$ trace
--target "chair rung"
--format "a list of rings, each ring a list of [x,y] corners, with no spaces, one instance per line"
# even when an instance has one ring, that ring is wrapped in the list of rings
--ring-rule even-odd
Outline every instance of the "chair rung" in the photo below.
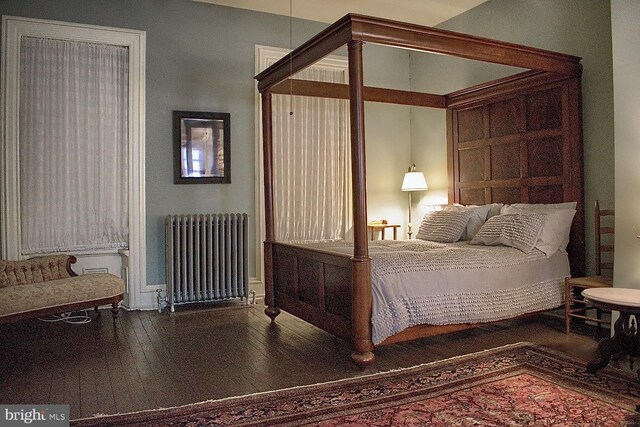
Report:
[[[613,209],[608,209],[604,210],[599,210],[599,215],[602,216],[608,216],[615,215],[615,210]]]
[[[614,246],[612,245],[601,245],[600,248],[601,252],[614,252]]]
[[[569,300],[567,301],[578,303],[585,304],[586,306],[587,302],[587,301],[583,299],[579,299],[569,298]]]
[[[570,312],[576,312],[590,310],[595,309],[597,308],[592,306],[578,307],[572,307],[574,306],[570,307]]]
[[[573,313],[585,312],[588,310],[596,309],[596,307],[586,306],[588,307],[578,308],[573,308],[568,312]]]
[[[585,316],[574,314],[569,314],[569,317],[579,318],[598,323],[610,323],[610,321],[608,320],[603,320],[595,318]]]
[[[614,264],[611,262],[604,262],[606,263],[601,263],[601,268],[604,269],[612,269],[614,268]]]
[[[578,280],[583,279],[581,280],[589,279],[593,281],[586,283],[588,282],[578,283],[570,282],[565,285],[569,287],[569,292],[574,288],[585,289],[589,288],[606,287],[611,287],[613,283],[604,281],[603,277],[593,276],[589,278],[573,278],[569,280]]]
[[[614,232],[614,227],[601,227],[600,229],[600,233],[603,234],[613,234]]]

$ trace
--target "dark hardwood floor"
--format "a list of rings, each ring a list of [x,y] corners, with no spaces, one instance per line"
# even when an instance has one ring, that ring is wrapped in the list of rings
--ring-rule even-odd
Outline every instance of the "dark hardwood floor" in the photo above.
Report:
[[[322,382],[414,365],[522,341],[538,343],[585,360],[592,359],[597,345],[595,334],[563,334],[563,318],[545,314],[470,330],[376,349],[376,363],[362,372],[350,360],[350,345],[283,312],[272,325],[262,311],[263,305],[187,311],[170,315],[154,312],[123,312],[114,328],[108,311],[88,324],[45,323],[35,320],[0,326],[0,402],[5,404],[26,403],[32,404],[53,403],[71,404],[71,419],[91,416],[96,413],[109,414],[180,405],[199,401]]]

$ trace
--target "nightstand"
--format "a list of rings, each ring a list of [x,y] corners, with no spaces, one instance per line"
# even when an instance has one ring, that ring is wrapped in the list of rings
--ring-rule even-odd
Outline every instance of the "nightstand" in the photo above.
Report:
[[[381,240],[385,240],[385,228],[393,228],[393,240],[397,240],[397,231],[400,225],[396,224],[373,224],[369,223],[367,227],[370,233],[370,239],[374,241],[374,236],[376,231],[381,231]]]

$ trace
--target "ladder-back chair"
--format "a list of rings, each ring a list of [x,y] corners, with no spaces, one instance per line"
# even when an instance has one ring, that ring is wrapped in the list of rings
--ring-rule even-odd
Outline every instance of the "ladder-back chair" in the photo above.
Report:
[[[595,205],[595,260],[596,276],[573,278],[569,277],[565,278],[565,321],[566,333],[570,334],[570,326],[572,317],[595,322],[599,328],[602,323],[610,322],[602,319],[601,310],[590,306],[583,299],[580,292],[584,289],[590,288],[613,287],[614,226],[614,217],[615,213],[614,209],[601,210],[597,199]],[[588,310],[596,309],[596,317],[589,316]]]

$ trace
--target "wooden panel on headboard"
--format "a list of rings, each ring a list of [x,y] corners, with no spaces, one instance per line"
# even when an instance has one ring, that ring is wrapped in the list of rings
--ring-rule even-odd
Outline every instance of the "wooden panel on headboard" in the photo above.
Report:
[[[448,160],[450,202],[467,204],[504,203],[556,203],[566,201],[578,201],[578,208],[572,227],[569,251],[573,275],[584,275],[584,224],[581,95],[579,77],[545,83],[524,81],[511,91],[494,92],[494,88],[482,88],[468,93],[468,104],[463,96],[457,96],[455,106],[447,110]]]

